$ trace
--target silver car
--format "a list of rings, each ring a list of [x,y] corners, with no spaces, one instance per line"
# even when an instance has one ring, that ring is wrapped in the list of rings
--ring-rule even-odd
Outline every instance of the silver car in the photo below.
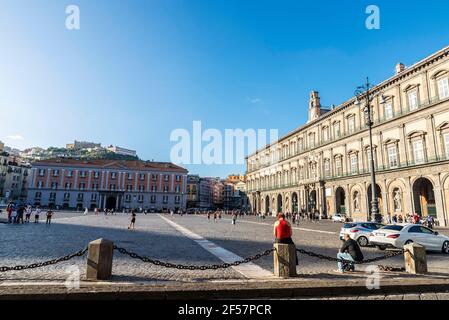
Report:
[[[352,239],[357,241],[360,246],[363,247],[370,245],[369,238],[373,231],[377,230],[385,226],[384,224],[373,222],[352,222],[350,223],[345,223],[341,229],[340,234],[340,240],[343,240],[345,234],[349,234]]]

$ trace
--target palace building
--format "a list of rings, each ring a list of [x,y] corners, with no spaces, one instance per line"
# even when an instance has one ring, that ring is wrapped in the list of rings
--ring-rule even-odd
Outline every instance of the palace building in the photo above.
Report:
[[[56,159],[54,160],[44,160],[33,163],[29,180],[28,197],[27,201],[32,204],[46,207],[75,208],[80,209],[87,208],[104,208],[117,210],[138,208],[157,211],[186,209],[186,196],[187,170],[171,163],[144,161],[106,160],[88,160]]]
[[[424,217],[429,215],[434,216],[440,226],[449,226],[449,47],[442,50],[407,68],[402,64],[397,65],[395,75],[372,88],[374,99],[371,104],[373,111],[373,149],[376,172],[376,193],[379,203],[380,212],[384,217],[388,214],[404,215],[415,212]],[[318,92],[312,92],[310,97],[308,122],[270,145],[247,157],[247,190],[253,211],[271,214],[279,212],[296,212],[300,210],[319,210],[322,217],[343,213],[358,221],[367,219],[371,201],[370,154],[369,131],[365,121],[364,102],[360,105],[355,96],[337,107],[322,109]]]

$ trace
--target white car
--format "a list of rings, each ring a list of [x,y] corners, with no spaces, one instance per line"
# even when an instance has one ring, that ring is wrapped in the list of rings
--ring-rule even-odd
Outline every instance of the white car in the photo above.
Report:
[[[363,247],[370,245],[369,238],[373,231],[378,230],[386,225],[374,222],[354,222],[352,223],[345,223],[342,227],[340,231],[340,240],[343,240],[345,234],[349,234],[352,239],[357,241],[360,246]]]
[[[345,222],[346,220],[346,216],[341,214],[336,214],[332,216],[332,221],[335,222]]]
[[[428,228],[418,224],[398,224],[396,225],[389,225],[375,231],[374,230],[369,238],[369,243],[376,246],[380,249],[383,250],[387,248],[394,248],[403,249],[404,245],[406,245],[415,242],[425,247],[427,251],[434,251],[449,254],[449,237],[440,234]]]

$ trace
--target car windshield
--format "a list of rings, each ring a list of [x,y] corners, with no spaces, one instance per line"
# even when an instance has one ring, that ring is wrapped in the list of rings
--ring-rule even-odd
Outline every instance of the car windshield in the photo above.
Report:
[[[352,228],[356,226],[356,224],[352,223],[347,223],[343,225],[344,230],[345,229],[349,229]]]
[[[403,228],[403,226],[395,225],[388,225],[390,226],[386,226],[380,229],[384,230],[388,230],[401,231]]]

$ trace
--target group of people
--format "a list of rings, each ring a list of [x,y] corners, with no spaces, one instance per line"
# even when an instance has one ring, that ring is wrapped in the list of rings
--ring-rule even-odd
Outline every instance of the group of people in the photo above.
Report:
[[[406,215],[405,218],[403,215],[399,214],[399,215],[395,213],[393,216],[389,215],[388,215],[386,219],[388,224],[400,224],[405,223],[418,224],[422,224],[426,226],[432,230],[435,225],[435,218],[430,215],[428,215],[424,221],[421,221],[421,217],[416,213]]]
[[[236,222],[239,217],[243,218],[245,214],[244,211],[240,210],[218,210],[214,211],[207,211],[206,214],[208,221],[211,221],[212,216],[215,223],[222,219],[222,216],[225,215],[230,216],[231,218],[232,225],[236,225]]]
[[[42,209],[38,206],[33,207],[29,204],[28,206],[15,204],[11,202],[7,206],[5,210],[7,215],[7,219],[9,224],[21,224],[30,223],[32,215],[34,218],[34,223],[38,225],[40,217],[42,214]],[[51,224],[51,221],[54,214],[53,210],[49,209],[45,211],[46,219],[46,224],[49,225]]]

